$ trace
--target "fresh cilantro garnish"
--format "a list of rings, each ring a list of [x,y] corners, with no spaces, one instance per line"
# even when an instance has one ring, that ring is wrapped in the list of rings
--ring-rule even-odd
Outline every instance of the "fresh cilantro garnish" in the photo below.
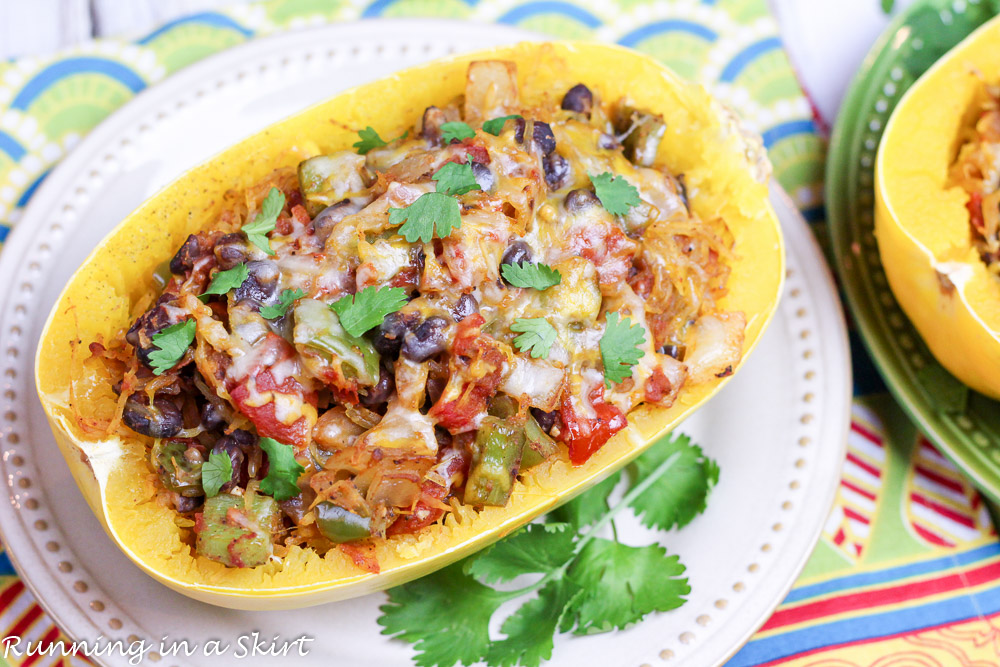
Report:
[[[475,136],[475,131],[466,123],[457,121],[443,123],[440,127],[443,141],[446,144],[456,140],[461,141]]]
[[[267,437],[261,437],[258,444],[268,457],[268,474],[260,483],[260,490],[280,501],[287,500],[299,495],[301,491],[297,483],[298,478],[306,469],[295,460],[292,447]]]
[[[462,562],[388,591],[389,602],[381,607],[382,632],[414,644],[417,665],[447,667],[459,662],[468,665],[483,661],[491,665],[536,667],[551,657],[556,632],[583,634],[605,632],[635,623],[652,611],[664,611],[681,606],[690,591],[681,562],[657,544],[632,546],[597,536],[624,507],[666,503],[657,510],[676,517],[702,511],[705,493],[717,478],[717,469],[686,436],[676,436],[655,445],[635,463],[645,476],[629,478],[629,489],[621,501],[609,508],[608,495],[622,480],[621,472],[554,512],[544,524],[532,524]],[[513,602],[520,604],[500,625],[501,639],[491,640],[489,628],[500,606]],[[508,583],[524,575],[542,575],[532,583],[511,591]],[[503,590],[492,586],[506,583]],[[558,521],[571,516],[572,522]]]
[[[606,314],[606,328],[599,345],[604,371],[606,387],[611,387],[611,382],[620,383],[625,379],[632,376],[632,368],[645,354],[638,348],[645,342],[645,330],[637,324],[633,324],[630,318],[621,319],[618,312]]]
[[[226,294],[231,290],[238,288],[246,281],[249,276],[249,270],[244,262],[228,270],[217,272],[209,286],[201,296],[206,297],[210,295],[222,295]]]
[[[511,331],[522,333],[513,340],[515,346],[521,351],[529,351],[532,358],[548,358],[550,348],[555,341],[557,333],[554,327],[544,318],[517,318],[511,326]]]
[[[481,189],[474,176],[470,163],[463,163],[447,162],[433,174],[432,178],[436,183],[436,192],[448,195],[460,195],[475,190]]]
[[[516,119],[521,119],[522,115],[514,114],[491,119],[484,122],[482,126],[483,131],[498,137],[503,130],[506,121]]]
[[[353,295],[344,296],[329,306],[337,314],[341,325],[350,335],[358,337],[374,327],[380,325],[387,315],[398,310],[407,303],[405,289],[397,287],[381,287],[369,286]]]
[[[561,281],[561,274],[556,270],[542,263],[535,264],[525,262],[518,264],[501,264],[501,274],[506,281],[515,287],[528,288],[533,288],[541,291],[553,286],[558,285]]]
[[[272,187],[262,203],[261,209],[252,222],[245,225],[240,229],[246,234],[249,241],[269,255],[276,255],[271,247],[267,234],[275,229],[277,218],[285,204],[285,196],[278,188]]]
[[[716,462],[704,456],[700,447],[690,444],[687,439],[681,438],[668,441],[652,449],[634,462],[631,467],[635,479],[645,478],[667,458],[677,455],[677,459],[673,465],[670,484],[654,485],[644,494],[633,500],[632,507],[644,525],[654,529],[667,530],[684,527],[705,510],[709,494],[718,481],[720,471]]]
[[[391,225],[402,225],[398,231],[408,242],[413,243],[419,240],[425,243],[431,241],[436,233],[439,238],[446,238],[453,228],[459,228],[461,224],[461,210],[458,201],[454,198],[439,192],[423,193],[416,201],[404,208],[389,208],[389,220]]]
[[[202,486],[207,497],[213,497],[218,494],[221,487],[232,480],[233,472],[232,460],[230,456],[223,452],[216,452],[214,451],[210,453],[208,461],[203,464],[201,469],[202,477]]]
[[[179,362],[195,338],[196,325],[194,319],[188,319],[182,322],[167,327],[152,336],[152,342],[155,348],[148,355],[149,362],[155,375],[160,375],[171,368]]]
[[[279,297],[279,303],[275,305],[266,305],[260,308],[260,312],[261,316],[266,319],[272,320],[280,318],[286,314],[288,309],[296,300],[305,296],[305,292],[300,289],[284,289]]]
[[[624,215],[628,213],[629,209],[640,204],[641,200],[637,189],[633,186],[622,176],[615,177],[610,173],[606,172],[596,176],[588,174],[589,178],[593,185],[597,196],[606,210],[615,215]]]
[[[360,155],[364,155],[376,148],[385,146],[395,141],[406,138],[408,131],[397,137],[388,141],[383,140],[374,128],[367,126],[364,130],[360,130],[358,133],[360,140],[352,145]]]

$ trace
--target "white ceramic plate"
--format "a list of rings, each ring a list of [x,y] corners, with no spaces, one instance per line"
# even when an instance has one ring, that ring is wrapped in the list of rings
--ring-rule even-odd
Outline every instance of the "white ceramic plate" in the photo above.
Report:
[[[281,662],[305,665],[407,665],[410,646],[381,636],[376,621],[383,594],[305,610],[273,613],[238,612],[203,605],[167,590],[139,571],[105,536],[79,493],[55,445],[35,394],[31,367],[38,336],[47,313],[73,270],[111,227],[173,177],[226,146],[276,120],[347,87],[427,59],[531,36],[497,26],[409,20],[342,24],[258,40],[200,62],[143,93],[93,131],[43,183],[0,257],[0,378],[4,391],[0,397],[1,471],[11,502],[0,503],[0,530],[22,577],[51,615],[72,638],[92,640],[102,637],[186,640],[199,650],[191,657],[164,656],[156,665],[275,665],[275,658],[237,659],[236,641],[256,629],[266,638],[314,637],[307,656]],[[737,650],[783,598],[811,551],[831,506],[845,446],[850,383],[847,338],[834,285],[807,227],[784,196],[775,189],[773,198],[787,236],[789,273],[785,296],[774,322],[744,369],[723,392],[682,426],[721,464],[722,475],[707,512],[684,530],[667,536],[664,544],[687,564],[693,591],[687,604],[674,612],[653,615],[629,630],[583,638],[558,637],[552,664],[639,664],[716,665]],[[205,657],[201,652],[210,638],[233,646],[222,656]],[[622,527],[624,541],[649,540],[637,524]],[[100,659],[110,665],[127,665],[125,656]]]

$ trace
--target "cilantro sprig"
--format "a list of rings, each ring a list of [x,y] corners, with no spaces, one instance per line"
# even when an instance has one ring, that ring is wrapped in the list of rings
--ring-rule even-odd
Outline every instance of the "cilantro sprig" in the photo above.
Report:
[[[624,379],[632,376],[632,367],[639,362],[644,353],[639,347],[645,342],[645,329],[628,318],[621,319],[619,313],[615,312],[606,314],[606,328],[599,345],[604,370],[605,386],[610,388],[612,382],[621,383]]]
[[[231,290],[239,288],[249,277],[249,271],[246,263],[241,263],[228,270],[217,272],[214,276],[211,283],[201,296],[203,301],[208,295],[222,295],[226,294]]]
[[[513,332],[522,333],[512,341],[519,351],[530,351],[530,357],[547,359],[552,345],[555,341],[557,333],[555,328],[543,317],[537,318],[517,318],[510,327]]]
[[[457,199],[441,192],[429,192],[423,194],[411,204],[403,208],[389,208],[389,221],[391,225],[400,225],[399,232],[410,244],[419,241],[426,243],[431,241],[435,234],[440,238],[446,238],[453,229],[461,227],[461,209]]]
[[[523,116],[516,114],[512,114],[488,120],[483,123],[482,127],[483,131],[495,136],[499,136],[503,129],[507,120],[521,119]]]
[[[329,306],[337,315],[341,325],[350,335],[358,337],[374,327],[379,325],[387,315],[398,310],[407,303],[406,291],[402,288],[396,287],[382,287],[368,286],[355,294],[344,296]]]
[[[501,273],[504,279],[513,286],[523,288],[533,288],[541,291],[558,284],[562,281],[560,272],[543,263],[535,263],[523,262],[519,264],[501,264]]]
[[[268,474],[260,483],[260,490],[280,501],[287,500],[299,495],[301,491],[297,483],[299,476],[305,471],[304,467],[295,460],[292,447],[268,437],[261,437],[258,444],[268,457]]]
[[[552,656],[554,634],[559,632],[583,635],[624,628],[654,611],[664,611],[681,606],[690,590],[682,563],[659,545],[633,546],[600,536],[627,506],[640,513],[645,524],[663,530],[684,525],[704,508],[709,493],[718,480],[718,467],[684,436],[673,436],[653,446],[634,466],[624,498],[611,508],[607,498],[623,479],[621,472],[549,515],[546,523],[532,524],[478,554],[442,570],[389,591],[389,602],[381,607],[383,632],[414,644],[417,665],[447,667],[459,662],[468,665],[484,660],[490,665],[535,667]],[[501,639],[490,639],[489,625],[502,604],[521,602],[500,626]],[[511,591],[508,583],[524,575],[535,575],[535,582]],[[493,584],[508,584],[503,591]]]
[[[246,234],[249,241],[272,257],[275,253],[271,247],[267,234],[275,229],[277,218],[285,204],[285,194],[276,187],[272,187],[262,203],[261,209],[252,222],[245,225],[240,229]]]
[[[157,376],[162,374],[174,366],[180,361],[195,338],[196,326],[194,319],[188,319],[182,322],[170,326],[153,335],[151,339],[155,349],[150,352],[148,356],[150,365]]]
[[[210,453],[208,461],[202,465],[202,486],[206,496],[211,497],[216,496],[224,485],[232,480],[233,468],[231,457],[227,453],[214,451]]]
[[[475,132],[472,127],[466,123],[459,121],[445,122],[440,127],[443,141],[446,145],[454,141],[461,141],[475,136]]]
[[[606,210],[614,215],[626,215],[631,208],[640,204],[641,200],[637,189],[621,176],[614,177],[609,171],[598,175],[587,174],[595,189],[596,195]]]
[[[360,155],[365,155],[373,149],[385,146],[397,140],[405,139],[408,135],[408,131],[397,137],[387,141],[382,139],[373,127],[369,126],[358,132],[359,137],[359,141],[352,145]]]
[[[266,319],[273,320],[281,318],[286,314],[288,309],[296,300],[305,296],[305,292],[297,288],[295,289],[286,289],[281,292],[278,303],[274,305],[266,305],[260,308],[260,312],[261,316]]]
[[[477,183],[470,163],[463,163],[447,162],[432,175],[432,180],[436,182],[436,191],[448,195],[461,195],[474,190],[480,190],[481,186]]]

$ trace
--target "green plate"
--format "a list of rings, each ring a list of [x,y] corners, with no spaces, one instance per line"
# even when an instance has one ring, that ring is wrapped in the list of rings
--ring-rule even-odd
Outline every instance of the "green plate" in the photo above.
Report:
[[[966,388],[936,361],[890,291],[881,263],[874,233],[874,169],[877,150],[885,124],[905,91],[938,59],[1000,10],[1000,0],[920,0],[894,20],[867,56],[850,87],[834,128],[827,164],[826,196],[830,234],[836,265],[851,312],[868,349],[893,395],[933,443],[971,478],[992,501],[1000,504],[1000,404]]]

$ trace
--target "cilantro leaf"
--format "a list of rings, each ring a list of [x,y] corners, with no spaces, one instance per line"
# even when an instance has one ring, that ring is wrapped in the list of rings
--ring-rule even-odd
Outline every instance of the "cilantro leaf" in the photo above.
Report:
[[[388,141],[383,140],[372,126],[368,126],[358,132],[359,137],[359,141],[352,145],[360,155],[365,155],[373,149],[385,146],[398,140],[404,139],[409,135],[407,130],[401,135]]]
[[[566,575],[582,592],[570,602],[569,612],[576,623],[575,634],[589,634],[623,628],[637,621],[650,611],[665,611],[681,606],[685,601],[684,596],[691,592],[686,578],[681,577],[685,570],[677,556],[667,556],[664,547],[654,544],[642,547],[635,547],[602,538],[594,538],[582,551]]]
[[[382,614],[377,622],[384,627],[382,633],[413,643],[417,653],[415,663],[422,667],[436,665],[449,667],[457,663],[471,665],[479,661],[488,651],[490,644],[488,629],[489,619],[509,595],[481,584],[462,572],[462,563],[457,563],[432,574],[388,591],[389,602],[381,607]]]
[[[461,195],[474,190],[481,190],[481,186],[477,183],[470,163],[463,163],[447,162],[431,176],[436,183],[436,191],[448,195]]]
[[[482,127],[483,131],[495,136],[499,136],[503,129],[507,120],[520,119],[523,117],[517,114],[512,114],[488,120],[483,123]]]
[[[597,196],[606,210],[615,215],[624,215],[628,213],[629,209],[640,204],[641,200],[637,189],[622,176],[614,177],[609,171],[596,176],[587,174],[593,185]]]
[[[376,326],[380,325],[387,315],[398,310],[407,303],[405,289],[397,287],[380,287],[370,286],[353,295],[346,295],[329,306],[338,316],[341,325],[351,336],[358,337]]]
[[[167,327],[152,336],[152,342],[155,348],[148,355],[150,365],[155,375],[161,375],[179,362],[195,338],[196,326],[194,319],[188,319],[182,322]]]
[[[621,474],[617,473],[612,475],[592,488],[556,509],[549,515],[557,520],[569,524],[578,530],[597,521],[609,511],[608,497],[621,480]]]
[[[609,509],[606,499],[621,475],[616,474],[585,495],[591,497],[566,514],[578,517],[574,523],[532,524],[477,555],[389,591],[389,603],[381,607],[383,632],[414,644],[416,665],[449,667],[459,662],[467,666],[482,660],[495,667],[535,667],[551,657],[555,632],[596,633],[625,627],[653,611],[669,610],[681,605],[690,591],[682,563],[658,544],[636,547],[597,537],[597,532],[625,507],[640,507],[637,501],[649,493],[661,494],[675,485],[674,475],[686,475],[682,465],[686,450],[701,452],[683,436],[655,445],[658,453],[643,462],[640,470],[646,477],[632,485],[624,498]],[[488,628],[503,605],[514,600],[521,602],[499,627],[503,637],[491,641]],[[533,583],[514,590],[493,588],[490,582],[506,582],[535,573],[544,575]],[[712,463],[705,463],[706,476],[713,480],[718,472]]]
[[[685,526],[706,508],[708,495],[718,481],[719,469],[715,461],[705,456],[700,447],[691,443],[688,436],[678,436],[654,445],[633,463],[634,478],[639,479],[647,477],[657,466],[676,453],[681,455],[672,465],[669,484],[655,484],[633,501],[631,505],[645,526],[662,530]]]
[[[295,460],[292,447],[267,437],[261,437],[258,444],[268,457],[268,475],[261,481],[259,489],[264,493],[271,495],[278,501],[287,500],[299,495],[301,491],[297,483],[298,478],[306,469]]]
[[[628,317],[621,319],[618,312],[606,314],[606,328],[599,345],[604,368],[605,386],[610,388],[611,382],[620,383],[625,379],[632,376],[632,368],[644,355],[643,351],[638,347],[645,342],[645,330],[637,324],[631,324],[632,320]]]
[[[249,272],[246,263],[241,263],[231,269],[224,271],[220,271],[215,274],[212,281],[201,297],[206,297],[210,295],[222,295],[226,294],[231,290],[239,288],[245,282],[249,276]]]
[[[227,453],[214,451],[210,453],[208,461],[202,465],[202,486],[207,497],[213,497],[218,494],[221,487],[232,480],[233,471],[232,460]]]
[[[465,561],[464,572],[484,584],[510,581],[523,574],[532,573],[543,573],[559,567],[573,556],[575,533],[568,524],[562,523],[535,524],[527,526],[469,559]]]
[[[510,327],[512,332],[521,332],[521,335],[516,337],[513,342],[519,351],[529,351],[532,358],[540,358],[547,359],[552,345],[555,341],[557,333],[554,327],[544,318],[517,318]]]
[[[436,233],[439,238],[446,238],[453,228],[459,228],[461,224],[461,210],[458,200],[439,192],[423,193],[416,201],[404,208],[389,208],[389,220],[391,225],[402,225],[398,231],[408,242],[413,243],[419,240],[425,243],[430,242]]]
[[[278,319],[282,317],[286,314],[288,309],[296,300],[305,296],[305,291],[297,289],[287,289],[283,290],[279,298],[279,303],[275,305],[266,305],[260,308],[260,313],[263,318],[271,320]]]
[[[536,289],[540,291],[559,284],[561,280],[560,272],[545,264],[540,263],[534,264],[527,262],[523,262],[519,264],[501,264],[501,274],[507,282],[516,287]]]
[[[512,667],[519,664],[525,667],[538,667],[542,662],[551,658],[554,634],[565,622],[568,616],[566,611],[571,602],[581,594],[578,588],[564,578],[544,586],[539,592],[538,597],[523,604],[502,624],[501,631],[506,635],[505,639],[491,643],[486,658],[487,663],[496,667]]]
[[[246,234],[249,241],[269,255],[276,255],[271,246],[267,234],[275,229],[277,218],[285,206],[285,196],[278,188],[272,187],[262,203],[261,209],[257,214],[252,222],[245,225],[240,229]]]
[[[447,145],[453,141],[461,141],[475,136],[475,131],[466,123],[458,121],[454,121],[444,123],[440,126],[443,142]]]

